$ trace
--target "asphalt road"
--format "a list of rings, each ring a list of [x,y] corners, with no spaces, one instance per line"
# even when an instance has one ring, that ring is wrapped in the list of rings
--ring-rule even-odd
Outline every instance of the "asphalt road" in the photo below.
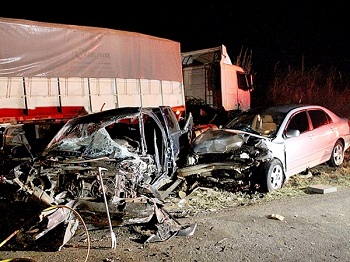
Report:
[[[197,223],[197,228],[192,236],[182,237],[175,237],[163,242],[143,244],[135,240],[134,236],[124,229],[120,228],[114,228],[118,241],[116,249],[110,249],[111,243],[108,231],[91,232],[91,250],[87,252],[86,244],[76,243],[55,252],[24,252],[0,251],[0,259],[15,258],[29,258],[35,261],[86,261],[154,261],[350,261],[350,187],[326,194],[310,194],[294,197],[286,197],[268,202],[264,201],[253,205],[233,207],[215,212],[197,214],[194,216],[178,219],[182,225]],[[282,220],[268,217],[274,214]]]

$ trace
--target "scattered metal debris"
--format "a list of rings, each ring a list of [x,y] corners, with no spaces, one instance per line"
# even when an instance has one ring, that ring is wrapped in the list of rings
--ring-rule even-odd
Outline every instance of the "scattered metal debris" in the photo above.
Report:
[[[271,214],[266,216],[268,217],[266,218],[277,220],[283,221],[285,218],[284,216],[277,214]]]

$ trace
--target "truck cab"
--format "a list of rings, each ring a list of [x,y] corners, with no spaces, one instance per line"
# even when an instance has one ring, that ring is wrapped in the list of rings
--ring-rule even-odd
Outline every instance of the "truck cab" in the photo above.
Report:
[[[253,80],[252,76],[248,70],[236,64],[232,64],[231,60],[226,51],[226,47],[223,45],[218,47],[182,53],[182,60],[184,84],[184,89],[186,101],[186,109],[193,113],[195,124],[204,124],[213,123],[219,125],[226,124],[231,115],[236,112],[244,111],[250,108],[251,100],[251,95],[250,93],[253,89]]]

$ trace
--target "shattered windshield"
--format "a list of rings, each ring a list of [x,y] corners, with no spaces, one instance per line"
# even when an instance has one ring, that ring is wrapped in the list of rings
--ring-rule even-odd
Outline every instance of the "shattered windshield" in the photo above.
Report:
[[[236,117],[230,122],[228,124],[225,128],[239,130],[243,131],[257,134],[268,137],[273,137],[276,133],[283,120],[285,116],[284,113],[268,110],[250,110],[243,112]]]
[[[125,137],[117,137],[116,133],[112,140],[111,134],[113,130],[124,131],[124,135],[127,135],[127,131],[113,126],[117,123],[105,122],[98,123],[92,122],[87,123],[79,123],[67,124],[54,138],[45,150],[45,154],[54,152],[69,153],[75,156],[80,156],[86,158],[97,158],[106,156],[110,158],[124,158],[133,156],[132,152],[138,150],[132,146]]]

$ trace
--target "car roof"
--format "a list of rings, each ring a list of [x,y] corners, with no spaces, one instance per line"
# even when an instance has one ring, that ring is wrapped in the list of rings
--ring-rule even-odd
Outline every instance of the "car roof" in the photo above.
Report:
[[[281,105],[265,106],[251,109],[254,111],[257,110],[267,111],[271,111],[278,112],[286,114],[291,111],[298,108],[308,108],[315,107],[320,108],[320,106],[307,104],[279,104]]]
[[[159,107],[122,107],[120,108],[115,108],[103,111],[76,117],[69,120],[70,124],[77,123],[84,123],[98,121],[104,121],[108,119],[115,118],[122,118],[135,115],[135,116],[141,112],[143,112],[147,114],[155,113],[159,111]],[[166,106],[162,106],[160,107],[164,107]]]

